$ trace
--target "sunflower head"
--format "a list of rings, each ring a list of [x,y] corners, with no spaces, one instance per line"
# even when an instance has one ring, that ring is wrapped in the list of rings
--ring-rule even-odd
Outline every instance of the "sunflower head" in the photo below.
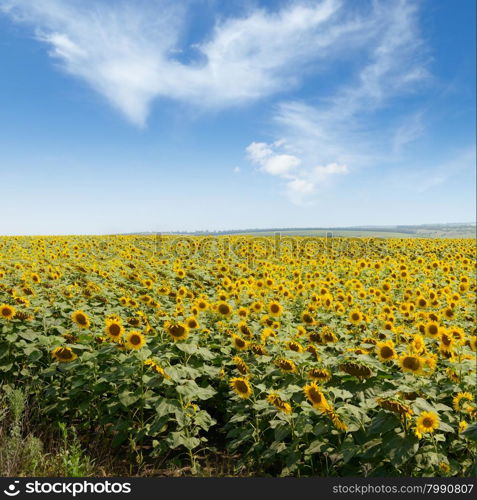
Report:
[[[397,357],[394,347],[394,343],[391,341],[387,341],[383,342],[376,342],[376,352],[379,360],[383,362],[387,362]]]
[[[108,337],[113,340],[118,342],[121,338],[124,332],[124,328],[121,323],[120,320],[114,319],[110,319],[106,321],[105,331]]]
[[[252,388],[247,378],[241,377],[235,377],[230,380],[230,386],[235,393],[240,397],[244,399],[247,399],[251,397],[253,393]]]
[[[126,335],[125,339],[126,343],[126,347],[130,349],[136,350],[140,349],[144,346],[146,342],[145,337],[141,332],[137,331],[132,331]]]
[[[319,387],[316,383],[312,382],[312,383],[306,385],[303,389],[305,396],[315,409],[322,411],[330,409],[330,407],[324,395],[321,391]]]
[[[372,370],[367,366],[361,363],[350,361],[340,364],[339,368],[350,375],[355,376],[359,378],[369,378],[372,374]]]
[[[415,433],[417,437],[421,438],[423,434],[429,433],[433,433],[439,426],[440,420],[437,414],[434,412],[425,411],[420,414],[416,420],[416,426]]]
[[[282,358],[275,360],[275,365],[283,371],[283,372],[288,373],[292,373],[296,372],[297,368],[295,364],[292,360]]]
[[[246,350],[248,347],[248,342],[238,335],[232,334],[232,343],[235,348],[239,350]]]
[[[308,376],[313,380],[319,383],[325,383],[331,380],[331,374],[328,369],[313,368],[308,371]]]
[[[73,361],[77,358],[77,355],[73,352],[71,348],[67,347],[60,347],[62,346],[55,348],[52,352],[52,356],[58,361],[62,363],[65,363]]]
[[[189,329],[194,329],[199,328],[199,324],[197,320],[194,316],[192,316],[185,320],[185,322],[186,324]]]
[[[422,374],[424,365],[424,360],[420,356],[411,354],[403,354],[399,359],[399,363],[401,368],[403,372],[414,373],[412,374],[418,375]]]
[[[178,341],[183,340],[188,336],[189,332],[189,328],[183,323],[178,323],[170,324],[172,323],[167,323],[166,328],[167,333],[169,334],[174,341]]]
[[[270,314],[274,316],[278,316],[282,314],[283,310],[283,306],[278,302],[276,301],[272,301],[268,306],[268,310]]]
[[[290,414],[292,413],[292,409],[291,404],[281,399],[279,395],[275,393],[272,393],[267,396],[267,401],[274,406],[278,410],[286,414]]]
[[[247,375],[247,374],[249,370],[247,365],[243,359],[239,356],[235,356],[233,359],[233,361],[235,364],[238,371],[243,375]]]
[[[7,304],[4,304],[0,305],[0,318],[5,320],[9,320],[13,319],[16,313],[16,309],[12,306]]]
[[[71,317],[74,323],[79,326],[79,327],[84,329],[89,328],[90,324],[90,322],[89,318],[86,313],[80,310],[77,310],[72,313]]]
[[[232,308],[228,303],[224,301],[220,301],[216,306],[216,311],[221,315],[225,317],[229,317],[232,313]]]

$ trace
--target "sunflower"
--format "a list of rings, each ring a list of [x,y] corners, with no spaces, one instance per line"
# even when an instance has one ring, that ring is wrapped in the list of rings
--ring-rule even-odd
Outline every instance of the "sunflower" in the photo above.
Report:
[[[464,412],[468,412],[474,405],[467,402],[474,402],[474,397],[471,393],[467,392],[461,392],[456,395],[453,399],[453,406],[456,411]]]
[[[12,306],[7,304],[3,304],[1,305],[0,306],[0,316],[1,318],[6,320],[10,320],[14,317],[16,313],[16,309]]]
[[[402,403],[402,402],[395,398],[385,397],[387,398],[377,398],[377,402],[379,406],[387,410],[392,412],[397,413],[402,416],[411,417],[414,411],[408,406]]]
[[[77,310],[72,313],[71,317],[74,323],[75,323],[81,328],[85,328],[83,329],[89,328],[90,324],[91,324],[89,318],[86,313],[80,310]]]
[[[358,324],[362,321],[363,317],[362,313],[358,310],[353,310],[355,311],[351,311],[348,317],[349,321],[353,324],[357,325]]]
[[[248,379],[241,377],[235,377],[229,380],[230,386],[237,395],[242,398],[246,399],[250,398],[253,393],[253,391]]]
[[[74,353],[70,347],[56,347],[52,352],[52,356],[58,361],[62,363],[65,363],[70,362],[76,359],[77,355]]]
[[[283,372],[288,373],[292,373],[296,372],[297,368],[295,364],[292,360],[282,358],[275,360],[275,365],[283,371]]]
[[[239,356],[235,356],[233,359],[233,361],[235,364],[238,371],[243,375],[247,375],[247,374],[249,371],[248,367],[244,360],[240,357]]]
[[[238,316],[243,317],[241,318],[245,318],[249,315],[249,311],[248,309],[244,307],[240,307],[237,311]]]
[[[330,407],[324,395],[320,390],[318,385],[313,382],[308,384],[303,388],[305,396],[315,409],[322,411],[329,410]]]
[[[325,409],[324,411],[325,413],[332,422],[336,429],[340,430],[341,431],[345,431],[348,429],[347,425],[343,422],[341,420],[338,415],[334,410],[330,409]]]
[[[338,340],[337,336],[329,326],[324,326],[321,331],[321,338],[323,343],[336,343]]]
[[[283,310],[283,306],[278,302],[276,301],[272,301],[268,306],[268,310],[270,314],[274,316],[278,316],[282,314]]]
[[[141,332],[137,331],[133,331],[129,333],[128,333],[125,338],[126,342],[126,346],[130,349],[132,349],[136,350],[140,349],[144,346],[146,342],[145,337]]]
[[[207,310],[208,306],[208,305],[207,301],[203,299],[199,299],[196,303],[197,308],[201,311],[203,311]]]
[[[189,329],[194,329],[199,328],[199,324],[197,320],[194,316],[188,317],[185,321],[186,324]]]
[[[361,378],[369,378],[372,374],[372,370],[367,366],[363,364],[351,361],[347,361],[347,362],[340,365],[339,364],[339,368],[346,373]]]
[[[260,344],[252,343],[251,345],[250,343],[250,348],[255,355],[262,356],[267,354],[267,353],[266,349],[261,345]]]
[[[108,319],[106,322],[105,331],[109,338],[114,339],[112,340],[118,341],[122,336],[124,332],[124,328],[119,320],[115,319]]]
[[[473,352],[476,352],[477,348],[477,336],[474,335],[470,337],[468,341],[469,346]]]
[[[331,380],[331,373],[326,369],[313,368],[308,371],[308,376],[315,381],[323,383],[325,383]]]
[[[267,401],[273,405],[280,411],[286,414],[290,414],[292,413],[292,409],[291,404],[281,399],[279,395],[275,393],[272,393],[267,396]]]
[[[390,340],[383,342],[376,342],[376,352],[378,357],[380,361],[385,362],[389,361],[396,358],[397,356],[396,352],[394,348],[394,343]]]
[[[423,411],[419,416],[416,421],[416,428],[415,433],[418,438],[422,438],[422,435],[428,433],[433,433],[439,426],[440,421],[438,416],[435,412],[431,412]]]
[[[289,341],[287,344],[288,349],[293,351],[296,352],[303,352],[303,347],[297,342],[293,341]]]
[[[223,316],[228,317],[232,314],[232,308],[228,303],[224,301],[221,301],[216,304],[216,311]]]
[[[460,433],[464,432],[467,428],[468,427],[468,423],[464,420],[461,420],[459,423],[458,427],[459,433]]]
[[[424,353],[426,350],[426,346],[424,338],[420,335],[419,334],[415,334],[412,341],[410,345],[412,349],[415,353],[420,354]]]
[[[315,321],[312,315],[309,311],[304,311],[301,316],[301,321],[308,325],[311,325],[315,323]]]
[[[435,339],[438,335],[440,330],[439,329],[439,325],[438,323],[434,321],[429,321],[425,326],[425,334],[430,337]]]
[[[249,327],[245,321],[242,321],[238,323],[237,328],[240,333],[241,334],[249,338],[253,336],[253,334]]]
[[[183,323],[176,323],[174,324],[170,323],[166,323],[165,327],[167,332],[172,338],[175,341],[177,341],[186,339],[189,333],[189,328]]]
[[[407,372],[415,374],[419,376],[422,372],[424,364],[423,358],[417,355],[404,354],[399,357],[399,364],[403,372]]]
[[[232,334],[232,342],[234,347],[239,350],[246,350],[248,347],[248,342],[238,335]]]
[[[263,308],[263,303],[261,301],[257,301],[253,303],[252,302],[251,309],[256,312],[260,312]]]

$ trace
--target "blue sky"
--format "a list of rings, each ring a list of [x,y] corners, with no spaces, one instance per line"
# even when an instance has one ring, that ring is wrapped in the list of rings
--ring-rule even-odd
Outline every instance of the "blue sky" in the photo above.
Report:
[[[118,232],[249,228],[412,224],[475,221],[475,0],[399,0],[247,1],[191,0],[179,2],[160,0],[0,0],[0,168],[2,181],[0,234],[100,234]]]

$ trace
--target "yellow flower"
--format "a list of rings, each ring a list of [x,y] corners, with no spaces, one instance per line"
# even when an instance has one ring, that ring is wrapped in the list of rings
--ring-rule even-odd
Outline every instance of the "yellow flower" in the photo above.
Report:
[[[181,323],[174,323],[176,324],[167,323],[165,326],[167,332],[171,337],[174,341],[184,340],[188,336],[189,332],[188,328],[185,324]]]
[[[239,356],[235,356],[233,359],[233,361],[235,364],[238,371],[243,375],[247,375],[247,374],[249,371],[248,367],[244,360],[240,357]]]
[[[362,313],[358,310],[353,310],[355,311],[351,311],[348,317],[349,321],[354,324],[356,325],[360,323],[361,322],[363,318]]]
[[[327,370],[325,369],[313,368],[312,369],[308,371],[308,376],[312,379],[318,382],[325,383],[331,380],[331,373]]]
[[[277,359],[275,362],[276,366],[280,368],[283,372],[287,373],[291,373],[296,372],[297,368],[295,364],[292,360],[286,359],[280,358],[282,359]]]
[[[89,328],[90,324],[91,324],[89,318],[86,313],[80,310],[77,310],[72,313],[71,317],[74,323],[78,325],[79,327],[84,329]]]
[[[186,324],[189,329],[194,329],[199,328],[199,324],[196,318],[192,316],[192,317],[187,318],[185,321]]]
[[[250,398],[253,393],[252,387],[247,379],[242,377],[235,377],[230,380],[230,386],[238,396],[244,399]]]
[[[274,316],[278,316],[282,314],[283,310],[283,306],[278,302],[276,301],[272,301],[268,306],[268,310],[270,314]]]
[[[140,349],[144,346],[146,342],[145,337],[141,332],[137,331],[133,331],[129,333],[125,336],[126,346],[130,349],[136,350]]]
[[[232,308],[228,303],[224,301],[220,301],[216,306],[216,308],[217,312],[223,316],[228,317],[232,314]]]
[[[440,420],[437,414],[434,412],[423,411],[418,417],[416,421],[416,428],[415,433],[418,438],[422,438],[422,435],[428,433],[433,433],[439,426]]]
[[[109,338],[110,338],[115,341],[119,341],[121,338],[124,332],[124,328],[119,320],[115,319],[108,319],[107,321],[106,319],[106,324],[105,331]]]
[[[315,409],[322,411],[331,409],[324,395],[320,390],[318,385],[313,382],[308,384],[303,388],[305,396]]]
[[[464,432],[467,428],[468,427],[468,423],[464,420],[463,420],[459,422],[459,426],[458,428],[460,433]]]
[[[467,412],[473,405],[474,397],[471,393],[467,392],[461,392],[456,395],[453,399],[453,406],[456,411]],[[473,403],[469,404],[469,401]]]
[[[248,346],[248,342],[239,336],[234,334],[232,334],[232,342],[234,347],[239,350],[246,350]]]
[[[65,363],[70,362],[76,359],[77,355],[74,353],[70,347],[58,347],[52,350],[52,356],[58,361],[62,363]]]
[[[399,363],[403,372],[408,372],[413,374],[418,375],[422,374],[424,364],[423,360],[420,356],[408,354],[402,354],[399,359]]]
[[[3,304],[1,305],[0,306],[0,318],[7,320],[10,320],[15,316],[16,310],[14,307],[7,304]]]
[[[395,359],[397,355],[395,350],[393,341],[389,340],[384,342],[376,342],[376,352],[378,357],[380,361],[385,362]]]
[[[275,393],[272,393],[267,396],[267,401],[273,405],[280,411],[286,414],[290,414],[292,413],[292,409],[291,404],[287,402],[282,400],[279,395]]]

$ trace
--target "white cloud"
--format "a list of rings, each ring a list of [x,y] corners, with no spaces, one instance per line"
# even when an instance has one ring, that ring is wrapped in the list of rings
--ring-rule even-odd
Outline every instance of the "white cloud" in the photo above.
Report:
[[[300,204],[304,202],[306,198],[315,193],[318,187],[327,183],[331,178],[337,174],[345,174],[349,171],[346,166],[333,163],[321,166],[322,165],[315,166],[303,165],[302,159],[296,156],[284,153],[282,150],[288,147],[286,141],[282,139],[270,144],[253,142],[246,149],[249,158],[251,162],[259,166],[260,171],[286,180],[285,187],[285,193],[292,202],[296,204]]]
[[[403,118],[386,118],[381,112],[396,98],[415,91],[431,78],[426,68],[428,61],[425,47],[420,38],[417,22],[417,5],[413,2],[402,0],[391,3],[373,3],[373,9],[355,19],[355,25],[360,27],[355,36],[356,43],[349,45],[350,53],[360,62],[354,75],[318,101],[291,101],[281,102],[276,106],[273,119],[277,134],[282,138],[287,153],[297,156],[305,166],[301,170],[299,179],[305,182],[289,183],[289,191],[295,201],[297,191],[312,196],[317,186],[322,185],[335,175],[356,171],[362,168],[393,163],[397,161],[407,145],[424,133],[423,112],[415,110]]]
[[[222,107],[252,100],[292,87],[297,84],[309,63],[337,53],[344,46],[345,36],[351,37],[361,26],[352,20],[336,22],[335,17],[341,6],[339,0],[323,0],[319,3],[305,2],[292,2],[275,13],[264,9],[251,9],[244,17],[230,18],[217,22],[212,32],[200,42],[193,45],[183,45],[187,4],[168,0],[124,0],[112,2],[101,0],[0,0],[0,9],[18,22],[26,23],[34,27],[37,38],[50,46],[50,54],[66,72],[85,81],[136,124],[144,126],[152,101],[157,97],[165,97],[210,107]],[[180,55],[185,52],[192,56],[190,62],[180,61]]]

